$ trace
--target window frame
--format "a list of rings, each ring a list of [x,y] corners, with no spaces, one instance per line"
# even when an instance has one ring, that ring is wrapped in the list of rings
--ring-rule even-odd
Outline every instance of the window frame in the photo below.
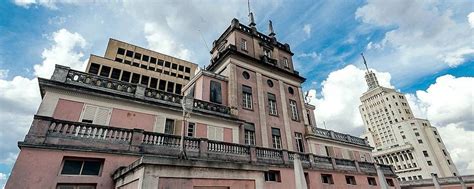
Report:
[[[58,175],[65,176],[99,176],[99,178],[102,174],[103,169],[104,165],[105,159],[95,158],[88,158],[76,157],[64,156],[61,163],[61,168]],[[81,167],[78,174],[63,174],[64,168],[66,161],[81,161]],[[86,175],[82,174],[84,169],[85,162],[99,162],[100,164],[99,170],[97,175]]]
[[[294,121],[299,121],[299,115],[297,106],[297,102],[295,100],[289,99],[289,103],[291,115],[291,119]]]
[[[244,85],[242,85],[242,108],[245,109],[249,110],[253,110],[253,101],[252,88],[248,86]],[[249,91],[251,92],[246,92],[246,90],[244,90],[245,87],[251,90]]]

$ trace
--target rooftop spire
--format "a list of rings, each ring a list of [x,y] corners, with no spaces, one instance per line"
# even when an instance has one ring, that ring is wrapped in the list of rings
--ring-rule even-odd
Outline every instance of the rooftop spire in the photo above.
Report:
[[[272,22],[273,21],[269,20],[269,26],[268,27],[269,31],[269,35],[270,37],[274,37],[276,34],[274,32]]]
[[[363,54],[364,53],[361,53],[362,59],[363,57],[364,64],[366,68],[367,72],[366,70],[365,76],[366,82],[369,88],[368,90],[370,90],[379,87],[379,84],[376,76],[375,73],[369,70],[367,64],[366,60]]]
[[[248,0],[248,10],[249,14],[248,15],[250,24],[249,22],[249,26],[251,27],[255,27],[256,25],[254,20],[254,16],[252,12],[251,13],[250,4],[250,0]]]

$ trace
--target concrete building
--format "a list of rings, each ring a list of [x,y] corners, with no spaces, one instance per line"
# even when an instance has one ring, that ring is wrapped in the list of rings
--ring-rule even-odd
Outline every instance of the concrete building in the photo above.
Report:
[[[313,111],[317,108],[304,102],[301,85],[305,80],[293,67],[292,54],[289,45],[278,42],[270,24],[269,35],[258,32],[253,21],[247,26],[234,19],[222,35],[215,41],[211,52],[212,58],[210,65],[192,76],[192,64],[181,64],[190,68],[189,81],[184,82],[180,94],[167,92],[149,83],[122,81],[124,70],[152,77],[150,69],[153,65],[137,61],[141,66],[135,67],[116,62],[115,58],[132,61],[131,57],[126,58],[128,50],[145,55],[153,56],[147,49],[135,50],[133,46],[111,40],[105,58],[92,59],[86,73],[58,65],[51,79],[39,78],[40,91],[43,99],[29,131],[24,140],[18,143],[21,150],[5,188],[109,188],[126,189],[130,188],[189,189],[292,189],[303,176],[309,189],[324,188],[400,188],[392,167],[374,162],[370,154],[372,149],[364,139],[341,133],[317,128]],[[183,115],[183,102],[190,99],[192,112]],[[296,158],[301,161],[303,173],[295,173],[293,165]],[[185,159],[180,150],[180,134],[184,134]],[[120,78],[112,74],[114,68],[122,70]],[[102,74],[105,65],[111,68],[110,74]],[[100,65],[98,69],[94,68],[92,62]],[[164,76],[157,74],[156,79]]]
[[[371,145],[375,147],[372,155],[376,162],[391,165],[395,168],[395,172],[401,181],[406,181],[430,178],[432,173],[440,177],[458,176],[458,172],[436,128],[432,126],[428,120],[415,118],[404,94],[392,89],[380,86],[374,73],[367,68],[365,78],[368,85],[368,91],[363,94],[360,98],[361,104],[359,108],[366,129],[363,136],[368,140]]]
[[[90,56],[86,72],[126,82],[145,85],[150,88],[177,94],[181,94],[183,86],[187,84],[194,75],[199,65],[167,55],[130,44],[114,39],[109,39],[108,45],[104,57],[93,55]]]

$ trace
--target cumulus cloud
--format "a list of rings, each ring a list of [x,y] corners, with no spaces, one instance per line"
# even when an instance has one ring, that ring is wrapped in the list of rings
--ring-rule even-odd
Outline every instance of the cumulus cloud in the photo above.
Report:
[[[472,59],[474,54],[474,43],[472,43],[472,32],[465,20],[454,20],[453,11],[445,7],[438,7],[439,3],[435,1],[390,0],[384,1],[368,0],[367,4],[357,9],[355,14],[357,19],[367,26],[382,28],[388,30],[382,40],[378,41],[371,41],[367,47],[368,51],[367,54],[374,64],[377,69],[386,70],[392,70],[391,73],[397,78],[404,78],[405,82],[410,81],[449,67],[455,67]]]
[[[45,49],[42,53],[42,57],[44,60],[42,63],[34,66],[34,72],[36,76],[41,77],[47,78],[51,76],[54,70],[55,64],[59,64],[70,67],[74,69],[85,69],[86,64],[82,59],[84,55],[81,51],[77,52],[76,53],[75,48],[84,48],[86,45],[86,40],[78,33],[72,33],[65,29],[61,29],[52,34],[52,40],[54,41],[54,45],[49,49]]]
[[[186,60],[190,60],[191,56],[191,51],[185,48],[183,44],[177,43],[172,36],[166,30],[166,28],[161,27],[156,23],[145,23],[144,30],[146,39],[148,43],[148,48],[160,52],[180,58]]]
[[[8,75],[9,70],[6,70],[0,69],[0,79],[3,79],[7,77]]]
[[[33,6],[41,6],[45,7],[49,9],[58,9],[58,4],[76,4],[88,2],[92,2],[92,0],[16,0],[12,1],[17,5],[25,8],[29,8]]]
[[[16,158],[18,152],[17,141],[21,141],[26,134],[33,119],[33,117],[41,101],[37,78],[31,79],[20,76],[16,76],[8,81],[5,76],[0,78],[0,123],[0,152],[0,163],[11,167]],[[70,32],[65,29],[61,29],[52,34],[52,43],[51,47],[43,51],[43,62],[34,66],[34,72],[35,76],[49,78],[54,70],[54,65],[59,64],[78,69],[83,66],[84,61],[81,61],[82,53],[76,51],[85,46],[86,42],[80,34]],[[9,73],[3,69],[0,73]]]
[[[323,81],[322,86],[321,97],[317,99],[314,90],[310,91],[310,95],[314,98],[310,101],[318,108],[315,112],[317,121],[319,126],[322,127],[324,121],[328,129],[333,129],[342,132],[347,132],[356,135],[362,134],[363,128],[363,123],[358,108],[360,104],[359,97],[368,89],[364,77],[365,71],[356,67],[353,65],[349,65],[341,69],[330,73],[327,79]],[[387,73],[376,72],[380,85],[388,87],[392,87],[390,83],[391,76]]]
[[[303,53],[299,55],[298,56],[298,57],[307,58],[309,57],[310,58],[315,61],[317,61],[317,62],[321,60],[321,54],[316,52],[312,52],[308,53]]]
[[[457,78],[450,75],[446,75],[437,78],[435,83],[431,85],[425,90],[420,90],[413,94],[406,94],[410,106],[416,117],[427,119],[438,129],[446,146],[459,170],[463,174],[474,174],[474,160],[466,157],[474,157],[474,150],[472,145],[465,145],[465,141],[471,141],[474,135],[474,106],[472,84],[474,81],[474,77],[461,77]],[[349,133],[353,135],[361,135],[364,130],[364,125],[362,121],[358,107],[361,103],[359,98],[367,89],[364,77],[365,70],[356,67],[351,64],[341,69],[331,72],[327,78],[322,84],[322,90],[318,98],[315,90],[309,90],[310,103],[317,107],[315,111],[316,119],[319,127],[324,129],[324,122],[328,129],[335,130],[339,132]],[[382,73],[375,71],[381,86],[392,88],[394,87],[390,84],[391,76],[389,73]]]

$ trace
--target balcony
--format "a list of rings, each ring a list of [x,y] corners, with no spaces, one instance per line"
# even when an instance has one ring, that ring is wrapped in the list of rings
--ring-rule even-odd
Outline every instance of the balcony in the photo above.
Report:
[[[81,87],[94,92],[102,93],[106,93],[111,96],[116,96],[123,97],[134,100],[138,100],[147,102],[151,104],[158,104],[176,108],[180,110],[182,108],[181,103],[183,96],[176,94],[154,89],[138,84],[134,84],[113,79],[83,72],[72,70],[68,67],[57,65],[51,80],[63,84],[73,85],[68,87],[74,88]],[[196,99],[194,99],[194,111],[203,113],[214,114],[218,116],[230,117],[232,115],[229,107]],[[40,84],[48,82],[44,79],[40,79]]]
[[[318,137],[330,139],[346,143],[354,144],[358,145],[365,146],[369,147],[368,142],[364,139],[346,134],[335,132],[331,130],[328,130],[315,127],[312,127],[312,129],[313,135]]]
[[[19,147],[40,147],[55,148],[63,150],[77,150],[123,154],[135,155],[139,156],[148,155],[158,155],[164,158],[177,158],[179,154],[179,149],[180,137],[178,136],[144,131],[141,129],[127,129],[109,126],[104,126],[78,122],[74,122],[54,119],[49,117],[37,116],[36,115],[29,132],[23,142],[19,142]],[[307,153],[292,152],[287,150],[266,148],[211,140],[200,138],[185,137],[185,148],[189,159],[200,161],[217,161],[231,163],[238,163],[250,165],[268,165],[288,167],[293,165],[294,157],[299,156],[303,166],[305,169],[328,170],[333,170],[349,172],[358,172],[371,174],[375,174],[375,164],[371,163],[344,159],[339,159]],[[389,165],[381,165],[385,174],[393,177],[394,173]]]

